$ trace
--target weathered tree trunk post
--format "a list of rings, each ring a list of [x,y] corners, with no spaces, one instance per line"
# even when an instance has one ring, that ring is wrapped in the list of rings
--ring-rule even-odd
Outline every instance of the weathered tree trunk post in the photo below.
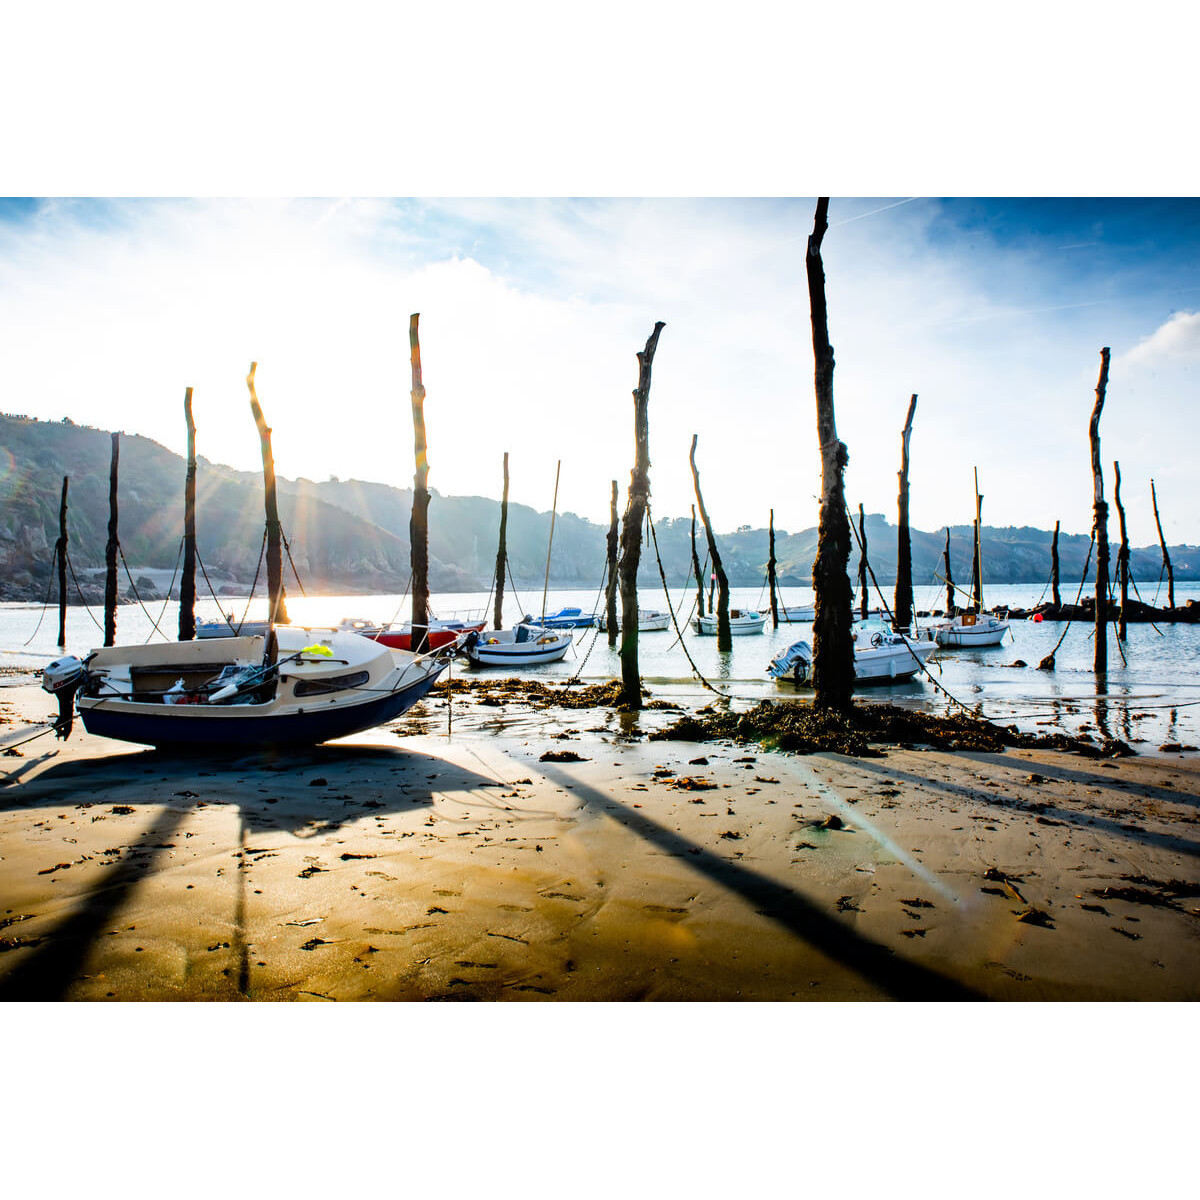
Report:
[[[508,451],[503,455],[503,486],[500,515],[498,547],[495,571],[496,585],[496,592],[493,619],[496,631],[502,628],[502,616],[507,559],[506,537],[508,510],[509,478]]]
[[[185,389],[184,409],[187,432],[187,458],[185,482],[184,529],[184,543],[178,621],[178,637],[180,641],[193,640],[195,635],[196,497],[196,478],[195,427],[192,411],[193,388],[189,387]]]
[[[867,537],[865,527],[865,515],[863,506],[860,502],[859,509],[859,528],[860,556],[858,570],[860,615],[863,620],[867,619],[869,599],[868,578],[869,562],[867,552]]]
[[[1097,553],[1095,596],[1094,672],[1098,675],[1107,675],[1107,633],[1106,616],[1109,579],[1109,551],[1107,531],[1108,508],[1103,497],[1103,480],[1100,453],[1099,422],[1105,398],[1111,349],[1105,346],[1101,351],[1101,364],[1094,405],[1089,424],[1089,430],[1094,488],[1094,529]]]
[[[847,711],[852,707],[855,674],[852,632],[852,594],[847,570],[850,536],[844,493],[844,471],[849,458],[846,447],[837,437],[833,392],[834,353],[829,339],[824,269],[820,249],[828,224],[828,198],[819,198],[806,251],[806,266],[810,303],[815,368],[814,379],[818,431],[822,465],[822,488],[818,528],[818,545],[813,567],[815,599],[813,678],[815,707]]]
[[[622,608],[620,653],[622,668],[622,688],[619,701],[625,708],[640,709],[642,705],[640,672],[638,662],[638,613],[637,574],[640,561],[642,525],[649,495],[649,450],[648,407],[652,364],[663,323],[657,321],[644,349],[637,355],[639,366],[638,386],[634,392],[635,460],[622,527],[619,572]]]
[[[974,469],[976,505],[976,515],[973,528],[974,542],[972,576],[972,609],[977,614],[982,613],[983,605],[981,551],[981,517],[983,497],[978,490],[978,471]]]
[[[776,573],[775,537],[773,523],[773,509],[771,508],[769,520],[769,546],[768,569],[768,580],[773,629],[777,629],[779,622],[777,596]]]
[[[618,577],[617,573],[619,538],[618,511],[617,507],[618,495],[618,483],[614,479],[611,483],[610,514],[610,524],[606,545],[607,556],[606,610],[606,629],[609,648],[616,646],[618,627],[617,602]]]
[[[1130,550],[1128,540],[1125,513],[1120,496],[1121,475],[1118,461],[1114,461],[1115,482],[1114,491],[1114,502],[1119,516],[1120,542],[1117,563],[1117,575],[1119,583],[1120,603],[1117,635],[1120,642],[1127,641],[1127,616]]]
[[[912,394],[905,423],[902,432],[902,452],[899,482],[898,511],[899,509],[897,568],[893,614],[896,628],[907,628],[913,621],[913,600],[911,558],[911,541],[909,519],[909,489],[908,480],[910,441],[914,414],[917,401],[917,394]]]
[[[947,589],[946,596],[946,615],[949,619],[954,617],[956,608],[954,592],[954,586],[951,567],[950,542],[950,529],[947,525],[946,532],[946,541],[944,551],[944,566]]]
[[[710,558],[717,585],[717,648],[719,652],[732,651],[732,636],[729,623],[729,585],[717,547],[710,520],[703,501],[695,458],[698,435],[694,434],[690,454],[690,460],[697,504],[705,531]]]
[[[1167,547],[1160,520],[1154,482],[1152,478],[1151,484],[1153,509],[1163,558],[1163,564],[1168,580],[1168,607],[1173,609],[1175,605],[1174,596],[1174,586],[1173,571]]]
[[[1051,581],[1053,606],[1057,614],[1061,607],[1060,582],[1060,564],[1058,546],[1060,522],[1056,521],[1051,547]]]
[[[263,465],[267,544],[266,549],[269,615],[272,632],[275,623],[288,623],[282,580],[281,529],[278,510],[275,471],[271,445],[271,429],[267,425],[256,394],[255,383],[256,362],[252,362],[246,381],[250,392],[252,413],[259,432]],[[273,659],[268,645],[268,659]]]
[[[701,565],[698,558],[696,536],[696,518],[695,505],[691,505],[691,547],[693,570],[695,575],[697,590],[697,614],[700,618],[705,615],[704,593],[703,581],[701,571]]]
[[[115,645],[116,629],[117,590],[118,516],[119,433],[115,432],[111,434],[111,460],[110,464],[108,537],[106,545],[106,568],[104,614],[104,646],[109,647]]]
[[[67,557],[68,545],[67,522],[69,476],[63,476],[59,515],[59,535],[55,547],[55,555],[57,559],[57,566],[59,597],[59,625],[57,646],[61,649],[66,648],[66,630],[67,588],[66,584],[67,574]]]
[[[412,381],[411,400],[414,434],[415,473],[412,507],[410,517],[410,559],[412,578],[412,647],[415,652],[421,653],[428,649],[429,605],[428,564],[428,509],[429,505],[427,444],[423,409],[425,390],[423,386],[419,339],[419,313],[410,315],[410,356]]]

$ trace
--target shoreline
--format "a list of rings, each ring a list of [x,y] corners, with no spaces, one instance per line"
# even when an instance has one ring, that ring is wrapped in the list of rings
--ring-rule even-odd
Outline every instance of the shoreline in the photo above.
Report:
[[[390,727],[293,754],[179,758],[75,732],[66,745],[43,738],[6,757],[0,821],[0,999],[204,1000],[770,1000],[803,999],[1193,1000],[1200,996],[1199,763],[1187,756],[1098,759],[1038,748],[989,753],[884,748],[880,757],[789,753],[721,742],[651,741],[647,735],[680,717],[678,708],[625,715],[598,708],[561,709],[515,699],[498,706],[482,690],[426,701]],[[3,716],[30,721],[53,714],[53,698],[24,684],[0,691]]]

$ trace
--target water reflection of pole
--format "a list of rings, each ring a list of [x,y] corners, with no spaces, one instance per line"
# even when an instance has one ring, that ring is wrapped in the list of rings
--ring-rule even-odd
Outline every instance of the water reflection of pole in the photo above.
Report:
[[[1102,677],[1097,679],[1097,697],[1095,707],[1096,721],[1097,727],[1105,740],[1112,741],[1112,735],[1108,725],[1108,705],[1106,699],[1108,692],[1106,680]]]

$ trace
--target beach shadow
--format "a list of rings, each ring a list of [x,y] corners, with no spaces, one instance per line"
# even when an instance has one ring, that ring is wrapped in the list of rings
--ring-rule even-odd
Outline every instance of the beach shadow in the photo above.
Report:
[[[314,823],[324,835],[371,814],[382,818],[432,804],[434,791],[492,789],[509,786],[494,779],[403,747],[334,744],[284,752],[261,752],[214,757],[145,750],[87,760],[72,760],[50,767],[32,781],[0,792],[0,811],[85,805],[96,808],[115,799],[129,806],[143,804],[157,810],[149,827],[126,845],[121,858],[96,884],[73,899],[69,913],[22,953],[21,961],[0,979],[0,1001],[63,1000],[97,942],[142,881],[170,862],[171,839],[199,809],[236,808],[237,816],[238,880],[232,922],[239,995],[248,996],[249,962],[244,928],[246,852],[249,838],[280,831],[299,836],[311,833]],[[370,787],[372,797],[362,801],[352,794],[355,787]],[[271,776],[286,776],[287,788],[271,789]],[[146,779],[146,797],[136,796],[138,777]],[[267,781],[267,794],[257,790]]]
[[[1133,829],[1113,818],[1090,813],[1086,814],[1040,799],[1030,803],[1017,799],[1002,799],[987,789],[977,789],[898,769],[893,762],[855,758],[850,765],[864,772],[877,774],[893,782],[921,784],[928,790],[934,790],[974,804],[984,805],[1020,815],[1057,818],[1081,831],[1102,830],[1124,839],[1155,846],[1193,857],[1200,857],[1200,844],[1185,838],[1138,828]],[[959,754],[963,758],[982,763],[992,761],[988,755]],[[1012,769],[1017,760],[1006,760],[999,755],[995,761]],[[1111,787],[1112,781],[1083,776],[1094,783],[1106,783]],[[1020,769],[1031,769],[1034,764],[1020,759]],[[1035,764],[1040,773],[1050,774],[1041,764]]]
[[[851,969],[895,999],[915,1001],[954,1001],[987,999],[984,995],[948,976],[908,960],[835,919],[806,896],[750,868],[728,860],[663,825],[550,762],[540,762],[538,767],[550,780],[572,789],[572,794],[597,814],[607,814],[613,803],[621,806],[624,826],[669,854],[686,857],[687,865],[751,902],[760,912],[831,959]]]

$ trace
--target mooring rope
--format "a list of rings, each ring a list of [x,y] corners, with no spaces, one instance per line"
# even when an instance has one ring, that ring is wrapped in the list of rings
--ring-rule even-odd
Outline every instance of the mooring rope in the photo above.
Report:
[[[1074,607],[1078,607],[1082,593],[1082,589],[1086,581],[1092,553],[1095,545],[1095,533],[1093,529],[1081,579]],[[1058,641],[1050,654],[1044,657],[1039,665],[1040,670],[1044,664],[1049,664],[1049,669],[1053,668],[1056,654],[1067,634],[1074,618],[1068,618],[1066,625]]]
[[[77,594],[85,609],[93,622],[103,635],[104,627],[96,619],[94,615],[91,611],[91,607],[84,596],[78,580],[71,560],[68,552],[65,557],[71,576],[76,588]]]
[[[44,600],[41,614],[33,632],[23,646],[28,646],[36,637],[49,606],[49,599],[54,581],[54,566],[57,559],[58,548],[56,543],[53,552],[49,572],[46,596]]]
[[[158,621],[153,618],[141,598],[134,581],[122,547],[118,541],[117,548],[134,596],[143,611],[152,624],[153,628],[145,643],[147,645],[154,633],[158,633],[167,641],[166,635],[161,633],[159,625],[165,613],[167,600],[164,605]],[[183,551],[184,539],[181,537],[175,566],[177,572]],[[174,573],[173,572],[172,585],[174,581]],[[169,600],[169,589],[168,587],[168,602]]]

